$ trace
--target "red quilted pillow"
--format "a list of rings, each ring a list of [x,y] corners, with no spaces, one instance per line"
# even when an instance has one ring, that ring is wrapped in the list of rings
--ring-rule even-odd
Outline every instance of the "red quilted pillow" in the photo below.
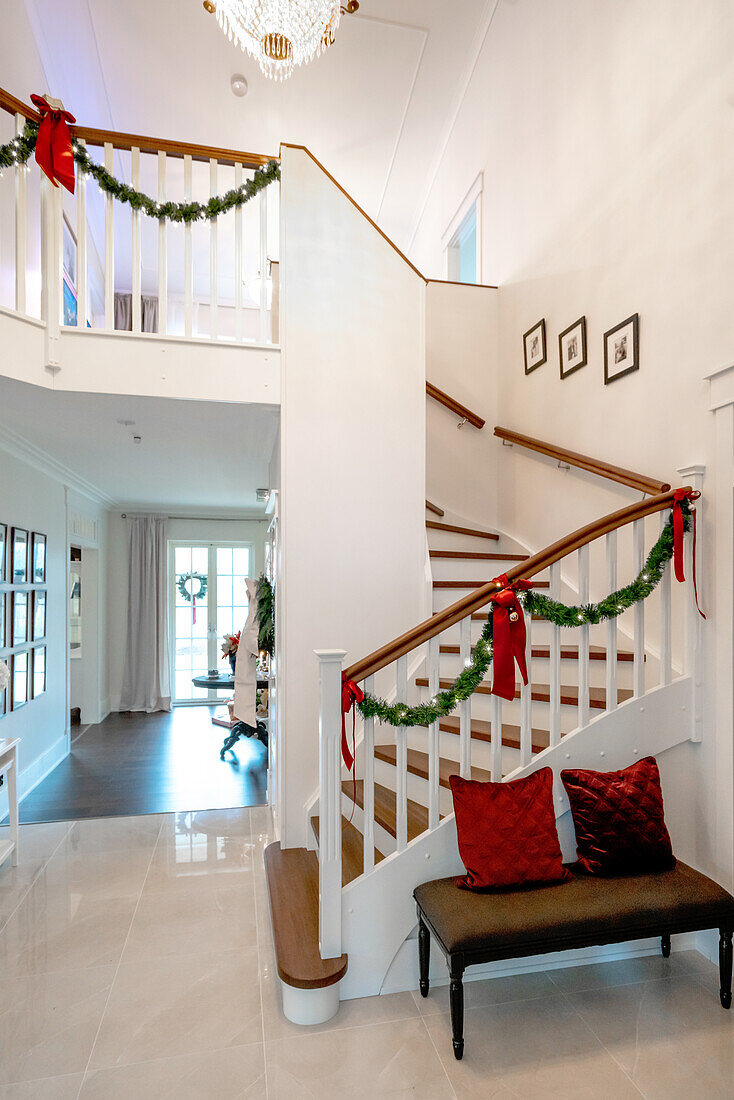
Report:
[[[664,821],[663,800],[658,767],[654,757],[647,757],[620,771],[602,772],[587,770],[563,770],[561,778],[568,795],[575,827],[578,853],[578,869],[592,875],[609,876],[668,869],[675,864],[670,838]]]
[[[456,882],[462,888],[475,890],[557,882],[571,876],[563,866],[553,803],[553,777],[551,769],[546,767],[526,777],[507,782],[483,782],[466,780],[456,775],[449,776],[456,819],[459,853],[468,873]]]

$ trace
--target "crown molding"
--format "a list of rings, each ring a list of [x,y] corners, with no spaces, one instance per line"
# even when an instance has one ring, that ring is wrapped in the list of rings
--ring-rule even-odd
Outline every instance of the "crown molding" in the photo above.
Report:
[[[107,508],[117,507],[117,501],[95,485],[74,472],[42,449],[5,426],[0,426],[0,447],[14,457],[19,459],[46,476],[50,477],[70,489],[87,497],[95,503]]]

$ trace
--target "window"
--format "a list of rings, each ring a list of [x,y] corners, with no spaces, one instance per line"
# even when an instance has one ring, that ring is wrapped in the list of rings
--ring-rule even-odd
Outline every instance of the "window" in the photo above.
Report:
[[[446,276],[449,281],[474,284],[481,282],[481,198],[483,179],[481,172],[465,197],[443,236],[443,243],[446,256]]]

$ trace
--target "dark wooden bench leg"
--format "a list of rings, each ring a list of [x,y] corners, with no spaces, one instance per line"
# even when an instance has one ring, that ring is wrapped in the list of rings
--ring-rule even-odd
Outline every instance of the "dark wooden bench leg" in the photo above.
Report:
[[[427,997],[429,990],[430,937],[428,929],[419,912],[418,933],[419,973],[419,986],[422,997]]]
[[[669,934],[664,934],[661,938],[661,950],[663,958],[669,958],[671,951],[671,938]]]
[[[453,1049],[456,1060],[462,1060],[464,1049],[464,1039],[463,1035],[464,1015],[463,967],[455,964],[452,959],[450,978],[450,1007]]]
[[[720,999],[723,1008],[730,1009],[732,1002],[732,967],[733,963],[732,932],[720,929],[719,950],[720,985]]]

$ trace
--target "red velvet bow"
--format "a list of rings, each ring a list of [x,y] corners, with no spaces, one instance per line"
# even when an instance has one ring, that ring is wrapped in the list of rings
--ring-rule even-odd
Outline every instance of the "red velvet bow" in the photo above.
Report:
[[[697,491],[682,489],[677,489],[674,494],[673,513],[673,525],[674,541],[673,556],[675,577],[678,582],[685,582],[683,559],[684,519],[682,504],[683,500],[695,501],[701,496]],[[693,580],[695,601],[698,612],[705,619],[705,614],[701,611],[698,600],[696,566],[696,544],[697,538],[696,515],[696,509],[692,507],[691,511],[693,522]]]
[[[75,187],[75,174],[73,153],[68,124],[76,121],[73,115],[62,109],[54,109],[41,95],[33,94],[31,100],[42,115],[36,142],[35,155],[37,163],[55,187],[60,183],[73,195]]]
[[[526,591],[532,587],[530,582],[520,579],[510,583],[505,573],[496,580],[503,586],[501,591],[490,598],[493,605],[493,676],[492,693],[504,699],[511,700],[515,698],[515,661],[524,684],[528,683],[525,649],[526,645],[526,631],[523,610],[517,598],[516,591]]]
[[[347,769],[351,771],[354,763],[355,729],[356,718],[355,709],[355,704],[363,702],[365,696],[363,691],[353,680],[342,680],[342,725],[341,746],[342,756]],[[345,716],[351,709],[353,720],[352,739],[352,750],[350,751],[347,738]]]

